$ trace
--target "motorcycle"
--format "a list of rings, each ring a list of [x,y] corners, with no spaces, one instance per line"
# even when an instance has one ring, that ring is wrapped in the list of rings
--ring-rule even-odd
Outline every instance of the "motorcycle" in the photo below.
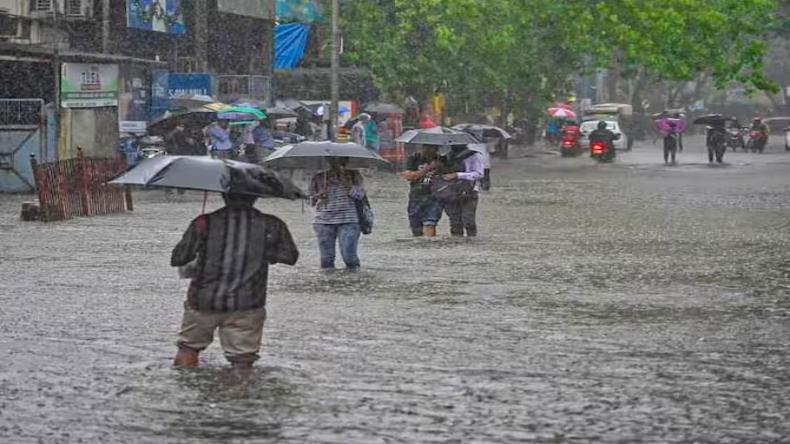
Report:
[[[590,143],[591,158],[601,163],[609,163],[613,162],[616,157],[616,152],[613,146],[609,143],[605,141],[599,140],[595,140]]]
[[[747,143],[745,150],[749,150],[753,152],[757,152],[761,153],[763,152],[767,142],[767,135],[764,131],[758,130],[751,130],[749,133],[749,140]]]
[[[126,158],[128,165],[132,166],[141,161],[150,158],[167,154],[164,144],[164,140],[160,137],[156,136],[144,136],[131,134],[120,139],[119,145],[119,149],[123,156]]]
[[[746,143],[744,138],[744,134],[746,130],[739,128],[732,128],[727,130],[728,134],[726,141],[726,147],[735,151],[739,148],[743,150],[743,151],[747,151],[746,147]]]
[[[577,157],[582,154],[583,150],[578,138],[570,137],[566,136],[562,140],[560,148],[560,152],[562,157]]]
[[[164,140],[158,136],[143,136],[145,137],[140,137],[136,140],[138,151],[138,159],[146,159],[166,155],[166,150],[164,144]]]

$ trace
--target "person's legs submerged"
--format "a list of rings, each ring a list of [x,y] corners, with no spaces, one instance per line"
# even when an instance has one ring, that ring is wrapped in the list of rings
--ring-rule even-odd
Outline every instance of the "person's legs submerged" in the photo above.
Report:
[[[464,228],[466,232],[467,237],[476,237],[477,235],[476,214],[479,197],[476,192],[461,200],[462,222]]]
[[[450,225],[450,232],[452,236],[457,237],[463,236],[464,234],[463,215],[462,204],[460,200],[456,200],[454,201],[445,203],[444,208],[447,213]]]
[[[424,234],[422,221],[423,199],[419,197],[410,197],[409,200],[407,209],[410,228],[413,236],[418,237]]]
[[[235,368],[250,368],[253,363],[259,359],[258,353],[261,346],[263,326],[266,318],[266,312],[264,308],[243,311],[223,313],[219,327],[219,338],[226,358]]]
[[[360,225],[357,223],[349,223],[338,225],[338,238],[341,254],[348,269],[356,269],[360,267],[360,261],[358,255],[358,245],[361,232]]]
[[[422,219],[423,229],[426,237],[436,237],[436,227],[441,217],[441,214],[443,210],[443,206],[438,201],[432,197],[428,196],[425,200],[423,208]]]
[[[330,269],[335,267],[336,248],[336,244],[338,236],[338,229],[339,225],[331,224],[314,224],[313,226],[316,233],[319,246],[320,260],[320,265],[322,269]]]
[[[209,346],[213,341],[214,332],[219,322],[215,313],[205,312],[201,312],[185,306],[181,328],[179,332],[177,341],[178,351],[174,359],[174,367],[191,368],[198,367],[199,363],[198,357],[200,352]]]

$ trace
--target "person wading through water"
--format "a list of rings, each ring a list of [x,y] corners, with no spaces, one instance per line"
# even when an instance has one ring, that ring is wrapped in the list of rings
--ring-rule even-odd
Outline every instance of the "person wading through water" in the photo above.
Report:
[[[257,360],[261,344],[266,302],[269,265],[278,263],[293,265],[298,261],[299,253],[286,224],[277,217],[259,212],[254,208],[255,196],[229,194],[223,196],[226,206],[212,213],[200,216],[194,220],[172,252],[171,266],[181,267],[185,277],[191,278],[180,331],[177,342],[178,351],[173,364],[178,367],[197,367],[199,353],[212,343],[215,330],[219,329],[219,338],[227,360],[235,367],[248,368]]]
[[[400,174],[410,182],[409,200],[407,209],[410,226],[413,236],[417,237],[421,236],[434,237],[436,233],[436,227],[442,214],[442,207],[436,199],[431,195],[430,180],[439,163],[438,146],[428,145],[423,145],[421,151],[409,156],[406,163],[406,171]]]
[[[479,197],[479,181],[484,178],[484,164],[481,154],[471,150],[465,145],[453,145],[444,160],[444,164],[440,171],[446,185],[442,185],[438,180],[432,187],[434,195],[443,205],[450,221],[450,227],[451,235],[455,237],[463,237],[465,232],[467,237],[473,237],[477,236],[476,214]]]
[[[311,202],[315,207],[313,226],[318,239],[320,255],[320,268],[325,269],[335,269],[336,247],[339,243],[341,255],[348,269],[360,269],[360,260],[358,256],[358,245],[362,230],[355,200],[362,199],[365,195],[362,176],[359,171],[345,168],[350,159],[344,157],[327,157],[331,169],[315,174],[311,180],[309,187]]]

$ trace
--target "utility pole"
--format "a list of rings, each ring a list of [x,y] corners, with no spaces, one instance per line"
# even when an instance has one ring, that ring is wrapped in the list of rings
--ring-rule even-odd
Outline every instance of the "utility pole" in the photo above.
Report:
[[[57,159],[60,153],[61,121],[60,91],[61,87],[61,77],[62,73],[60,57],[60,33],[58,18],[59,4],[58,0],[53,0],[53,24],[54,30],[53,55],[54,95],[53,105],[54,115],[54,138],[55,146],[53,151]]]
[[[195,21],[194,28],[194,53],[197,63],[198,72],[207,72],[208,59],[207,40],[208,29],[207,8],[207,1],[199,1],[189,2],[193,5]]]
[[[330,140],[336,140],[337,134],[337,116],[339,105],[339,11],[339,0],[332,0],[331,7],[331,34],[332,46],[330,76],[331,102],[328,112],[329,122],[328,133]]]
[[[110,29],[111,21],[110,4],[110,0],[102,0],[102,52],[106,54],[110,54]]]

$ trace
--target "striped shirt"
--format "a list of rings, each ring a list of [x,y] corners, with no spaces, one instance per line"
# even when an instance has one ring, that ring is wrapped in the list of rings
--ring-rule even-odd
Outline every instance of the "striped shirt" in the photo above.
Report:
[[[180,242],[174,248],[171,259],[171,266],[184,266],[197,258],[196,275],[192,278],[187,299],[189,306],[199,311],[241,311],[265,307],[269,264],[279,263],[294,265],[298,259],[299,253],[286,224],[275,216],[264,214],[249,206],[227,206],[219,210],[193,220]]]
[[[351,194],[354,187],[361,187],[361,175],[355,171],[348,171],[349,175],[347,183],[343,183],[336,177],[332,177],[326,173],[320,173],[314,176],[310,185],[310,192],[317,200],[313,222],[315,224],[325,224],[330,225],[352,223],[358,223],[359,219],[355,202]]]

